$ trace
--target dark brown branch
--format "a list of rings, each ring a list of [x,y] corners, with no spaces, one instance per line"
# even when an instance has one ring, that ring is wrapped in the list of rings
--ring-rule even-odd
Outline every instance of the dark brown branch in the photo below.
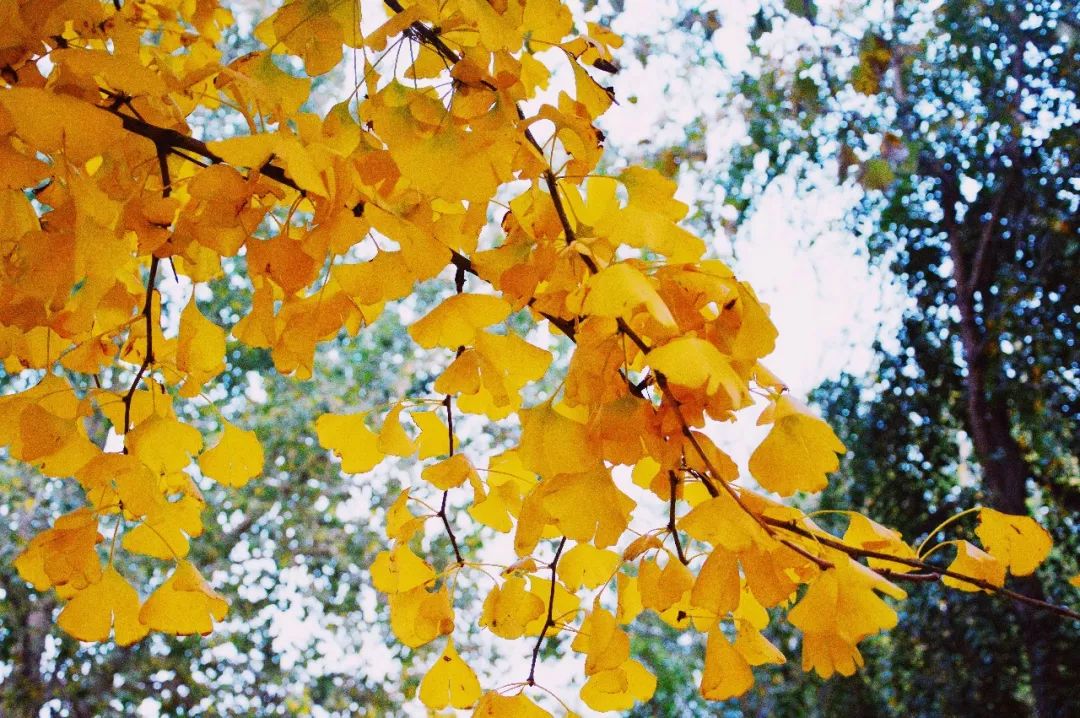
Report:
[[[678,479],[674,471],[669,470],[669,487],[670,491],[668,529],[674,540],[677,557],[682,564],[687,565],[689,562],[684,552],[676,525],[676,508]]]
[[[173,129],[161,127],[124,113],[120,112],[118,108],[99,107],[121,119],[123,129],[150,140],[158,149],[173,153],[190,160],[191,158],[177,152],[179,150],[201,157],[213,164],[225,163],[222,157],[211,151],[204,142]],[[293,179],[289,177],[283,168],[269,162],[256,169],[264,176],[304,194],[306,193]],[[105,94],[111,96],[114,94],[104,90]]]
[[[449,490],[444,490],[440,508],[436,515],[441,519],[453,549],[457,565],[462,566],[464,562],[457,539],[449,519],[447,508]],[[449,456],[454,456],[454,438],[452,404],[452,398],[449,394],[444,397],[443,404],[446,408],[448,424]]]
[[[135,393],[144,375],[155,360],[153,343],[154,333],[153,310],[153,298],[160,259],[152,255],[148,274],[146,295],[142,312],[145,321],[146,343],[144,357],[123,399],[124,409],[124,420],[122,433],[126,435],[131,427],[131,408]],[[171,178],[167,160],[168,152],[167,147],[158,144],[157,155],[162,185],[162,198],[168,198],[171,193]],[[126,445],[123,451],[127,452]]]
[[[460,56],[443,41],[436,29],[427,26],[419,22],[413,22],[408,30],[422,42],[430,46],[441,56],[450,63],[456,63],[460,61]],[[396,13],[404,13],[404,8],[398,0],[384,0],[384,4]]]
[[[549,629],[555,627],[554,614],[554,605],[557,577],[557,565],[566,542],[565,536],[560,539],[552,561],[549,565],[551,572],[551,579],[546,618],[532,653],[530,669],[526,683],[531,686],[535,684],[535,671],[542,644]]]

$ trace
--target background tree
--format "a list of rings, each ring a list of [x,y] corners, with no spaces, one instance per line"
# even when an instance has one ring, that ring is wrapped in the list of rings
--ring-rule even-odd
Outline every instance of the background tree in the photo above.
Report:
[[[706,141],[653,151],[657,164],[720,182],[725,204],[699,202],[699,222],[740,224],[751,218],[769,183],[794,177],[803,193],[829,183],[823,169],[866,191],[849,224],[864,240],[872,261],[887,264],[909,300],[896,337],[882,336],[871,376],[843,376],[813,393],[850,448],[843,476],[821,498],[824,509],[854,504],[919,541],[958,507],[982,502],[1005,511],[1032,513],[1048,523],[1062,552],[1022,588],[1029,595],[1071,600],[1058,579],[1075,573],[1078,445],[1078,340],[1080,252],[1075,182],[1069,169],[1077,165],[1078,10],[1058,3],[968,2],[959,0],[928,6],[910,3],[842,3],[821,13],[814,3],[762,4],[752,17],[753,60],[733,85],[728,113],[699,117],[690,138],[708,136],[700,127],[742,121],[752,137],[726,158],[694,161]],[[791,708],[798,713],[936,715],[964,713],[974,700],[989,712],[1070,715],[1080,710],[1070,686],[1077,680],[1068,647],[1078,639],[1073,626],[1044,624],[1028,612],[961,598],[944,600],[937,587],[927,586],[905,607],[899,631],[877,641],[866,671],[842,686],[808,692]],[[717,59],[709,40],[718,27],[688,5],[674,27],[697,39],[690,57]]]

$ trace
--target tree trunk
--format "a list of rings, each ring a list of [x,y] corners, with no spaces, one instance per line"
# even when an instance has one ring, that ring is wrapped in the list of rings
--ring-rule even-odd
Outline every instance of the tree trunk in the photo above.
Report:
[[[962,351],[966,367],[964,379],[966,422],[991,506],[1004,513],[1026,515],[1027,482],[1032,473],[1012,432],[1008,405],[995,389],[1006,378],[989,372],[987,348],[996,344],[997,337],[985,335],[986,318],[979,315],[974,296],[975,288],[993,275],[993,269],[985,264],[1005,197],[1012,189],[1009,182],[999,192],[989,221],[977,233],[966,223],[961,227],[955,220],[955,203],[960,197],[947,186],[948,180],[943,178],[943,197],[950,256],[952,263]],[[1036,713],[1039,718],[1064,718],[1067,714],[1067,699],[1061,679],[1060,655],[1055,646],[1057,619],[1024,604],[1013,603],[1024,644]],[[1035,575],[1015,580],[1014,589],[1033,598],[1045,601],[1044,589]],[[972,255],[977,266],[970,267],[965,242],[969,237],[980,245]],[[968,218],[979,218],[972,208]]]

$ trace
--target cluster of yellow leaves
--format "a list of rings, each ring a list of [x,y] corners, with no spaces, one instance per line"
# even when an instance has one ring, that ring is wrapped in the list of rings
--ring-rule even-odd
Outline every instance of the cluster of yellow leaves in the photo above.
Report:
[[[679,224],[687,212],[670,179],[635,166],[612,177],[595,176],[604,137],[593,124],[614,100],[597,73],[613,71],[618,38],[597,24],[579,28],[560,0],[415,0],[411,2],[288,0],[256,27],[260,49],[225,64],[219,44],[232,17],[216,0],[0,1],[0,154],[6,170],[0,180],[0,356],[8,373],[28,372],[30,388],[0,399],[0,445],[47,476],[76,479],[87,503],[32,539],[15,563],[24,579],[67,600],[58,624],[76,638],[131,643],[152,631],[208,633],[228,607],[184,557],[202,529],[199,475],[239,488],[262,471],[263,453],[256,435],[227,422],[211,449],[173,405],[196,397],[226,368],[228,338],[269,351],[279,372],[307,378],[319,343],[361,330],[422,282],[452,276],[457,290],[409,327],[410,337],[444,367],[426,396],[405,397],[386,412],[350,407],[317,418],[314,433],[348,473],[369,473],[389,455],[424,463],[383,517],[389,545],[371,565],[372,582],[388,599],[393,633],[412,649],[449,636],[418,691],[430,709],[473,708],[476,716],[549,716],[520,689],[532,686],[541,643],[572,627],[571,649],[584,654],[582,701],[595,710],[621,710],[652,697],[657,681],[631,656],[626,629],[643,610],[707,640],[701,694],[717,701],[742,694],[753,685],[752,667],[786,660],[762,634],[776,608],[803,632],[803,667],[846,676],[862,663],[857,643],[896,622],[881,593],[898,600],[904,593],[877,571],[901,574],[921,564],[919,555],[897,533],[855,514],[840,540],[772,497],[822,490],[845,448],[828,426],[792,398],[760,361],[773,350],[777,333],[756,293]],[[532,669],[523,682],[487,692],[455,646],[455,577],[480,566],[461,553],[454,531],[464,516],[489,531],[512,534],[514,552],[485,598],[478,626],[505,641],[534,636]],[[964,590],[990,589],[1034,570],[1049,552],[1049,538],[1031,519],[982,510],[977,534],[985,550],[963,541],[944,581]],[[190,299],[180,306],[156,290],[165,268],[197,285],[243,269],[252,288],[248,313],[227,331]],[[758,422],[771,428],[750,459],[748,479],[707,433],[710,422],[733,422],[758,397],[766,403]],[[517,446],[489,458],[460,443],[452,428],[455,411],[521,427]],[[306,111],[312,80],[343,64],[344,47],[364,70],[354,95],[320,115]],[[175,563],[173,573],[144,600],[118,569],[117,549]],[[206,110],[235,114],[252,132],[200,143],[188,122]],[[543,327],[574,341],[559,389],[544,400],[529,399],[554,362]],[[641,532],[630,528],[638,502],[627,494],[627,477],[669,513],[670,523]],[[439,569],[424,556],[424,526],[440,520],[456,554]],[[574,89],[542,95],[562,62],[570,66]],[[406,67],[369,60],[402,44],[410,46]],[[480,244],[492,206],[503,207],[498,239]],[[105,452],[93,423],[103,418],[123,449]],[[279,55],[299,57],[307,76],[294,76]],[[176,336],[163,333],[164,316],[179,317]],[[112,520],[111,539],[103,541],[99,524]]]

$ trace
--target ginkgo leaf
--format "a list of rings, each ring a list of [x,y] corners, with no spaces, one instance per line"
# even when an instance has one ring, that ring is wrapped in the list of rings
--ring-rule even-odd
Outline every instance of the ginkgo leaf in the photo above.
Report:
[[[264,165],[272,156],[278,141],[278,135],[267,134],[242,135],[222,140],[207,142],[208,149],[229,165],[241,167],[258,168]]]
[[[695,506],[689,513],[678,520],[678,527],[698,540],[736,552],[744,550],[765,537],[763,530],[754,517],[750,515],[726,493],[722,492],[716,497]]]
[[[103,538],[98,532],[98,516],[84,507],[57,518],[52,527],[36,535],[30,542],[26,549],[15,558],[14,565],[22,578],[33,584],[37,590],[44,590],[54,586],[70,585],[76,589],[81,589],[99,580],[101,573],[100,559],[94,546]]]
[[[630,319],[635,309],[641,305],[658,322],[663,326],[674,329],[676,322],[666,304],[646,277],[640,271],[630,264],[624,262],[611,265],[589,279],[587,286],[587,292],[582,308],[585,313],[600,316]]]
[[[121,120],[88,102],[41,88],[15,87],[0,93],[0,104],[11,116],[16,133],[36,150],[43,152],[63,152],[73,163],[82,164],[103,153],[107,147],[121,138]]]
[[[196,396],[207,381],[221,373],[225,367],[225,331],[204,317],[193,298],[181,314],[176,360],[177,369],[188,374],[188,378],[181,390],[182,396]]]
[[[179,561],[173,574],[149,597],[140,610],[139,620],[152,629],[176,635],[207,634],[212,631],[214,621],[222,621],[228,610],[228,602],[210,587],[192,564],[187,561]]]
[[[983,508],[978,512],[979,523],[975,530],[976,534],[988,553],[1003,563],[1012,574],[1020,576],[1030,575],[1046,559],[1052,547],[1052,540],[1048,532],[1030,517],[1005,514],[989,508]]]
[[[477,701],[481,694],[479,682],[474,672],[459,656],[451,639],[447,643],[442,654],[428,671],[421,682],[419,690],[420,701],[429,708],[438,710],[450,706],[461,709],[472,707]]]
[[[690,602],[694,607],[699,608],[718,618],[722,618],[728,613],[738,608],[741,591],[737,557],[720,546],[711,552],[699,571],[690,594]]]
[[[749,471],[762,486],[787,497],[797,491],[818,492],[827,486],[826,474],[839,468],[838,454],[844,454],[846,449],[828,425],[785,395],[776,400],[772,413],[774,424],[766,438],[750,456]]]
[[[598,549],[613,545],[626,529],[636,503],[617,488],[610,475],[604,468],[581,474],[562,474],[541,483],[525,498],[514,543],[520,556],[530,553],[542,534],[543,525],[554,525],[560,534],[579,542],[592,542]]]
[[[593,589],[607,582],[613,575],[620,563],[619,555],[609,550],[599,549],[587,543],[579,543],[562,555],[557,568],[559,578],[572,590],[577,590],[582,586]]]
[[[859,514],[851,513],[848,527],[843,537],[845,543],[879,553],[883,553],[906,559],[917,559],[917,553],[913,548],[903,541],[900,533],[879,524]],[[870,557],[867,564],[872,568],[883,568],[896,572],[905,573],[917,570],[913,566],[883,559]]]
[[[700,684],[701,695],[708,700],[721,701],[742,695],[754,685],[754,678],[749,664],[746,659],[727,639],[719,627],[715,627],[709,632],[706,647],[704,669]]]
[[[639,662],[633,659],[629,659],[616,668],[593,674],[581,689],[582,700],[593,710],[603,711],[626,710],[634,706],[634,702],[651,700],[656,688],[656,678]]]
[[[521,693],[510,696],[505,696],[491,690],[482,696],[473,713],[471,718],[551,718],[551,714],[539,707],[525,695]]]
[[[454,614],[446,584],[436,591],[430,592],[422,586],[400,593],[389,594],[391,629],[398,640],[408,647],[414,648],[427,644],[439,636],[449,634],[454,628]]]
[[[548,402],[536,407],[521,411],[522,433],[520,453],[523,465],[544,477],[552,477],[559,474],[583,472],[597,465],[600,460],[593,446],[589,443],[584,425],[560,413]]]
[[[201,535],[203,528],[200,515],[204,504],[201,500],[190,496],[183,496],[176,501],[169,502],[163,501],[137,525],[125,532],[122,542],[124,550],[165,560],[187,557],[190,546],[189,537]]]
[[[414,515],[408,508],[408,503],[410,496],[410,491],[404,490],[387,510],[386,515],[386,533],[388,538],[398,541],[407,542],[417,531],[421,529],[426,521],[425,517]]]
[[[823,571],[810,585],[800,601],[788,614],[788,620],[803,632],[803,670],[808,671],[813,669],[825,679],[837,671],[842,675],[852,675],[863,660],[855,644],[877,631],[894,627],[897,622],[897,613],[874,592],[879,591],[898,599],[906,597],[905,592],[870,570],[853,560],[839,556],[835,568]]]
[[[227,486],[238,487],[246,485],[250,479],[262,473],[264,461],[263,449],[261,444],[253,431],[240,429],[230,422],[225,422],[221,436],[216,444],[200,456],[198,462],[202,473]]]
[[[457,454],[445,460],[427,467],[421,472],[421,477],[440,490],[446,490],[459,486],[469,479],[478,480],[478,475],[466,457],[462,454]]]
[[[544,601],[533,593],[525,589],[525,580],[519,577],[510,577],[501,585],[494,588],[485,599],[479,625],[487,627],[497,636],[507,639],[514,639],[524,635],[526,626],[543,614],[546,608]]]
[[[349,473],[364,473],[369,471],[381,462],[384,456],[378,447],[378,436],[368,428],[365,421],[366,412],[350,414],[322,414],[316,422],[316,432],[321,446],[334,452],[341,460],[342,471]]]
[[[638,585],[637,578],[620,572],[616,577],[617,585],[617,599],[616,618],[620,624],[625,625],[631,622],[644,610]]]
[[[484,327],[503,321],[510,315],[511,307],[506,301],[492,295],[466,294],[451,296],[445,300],[427,315],[409,327],[409,335],[424,348],[432,348],[439,346],[452,349],[473,344],[478,331]]]
[[[115,642],[122,647],[137,642],[148,633],[149,627],[139,620],[140,604],[138,592],[110,565],[102,573],[100,580],[79,591],[68,602],[58,616],[58,624],[65,632],[82,641],[98,642],[106,640],[115,627]]]
[[[594,606],[594,610],[586,618],[572,644],[573,650],[586,653],[585,674],[591,676],[597,673],[618,668],[630,659],[630,644],[628,635],[619,628],[615,616],[599,606]]]
[[[750,666],[757,666],[765,664],[786,664],[786,659],[782,652],[777,648],[757,629],[747,621],[736,621],[737,629],[736,639],[734,645],[735,650],[745,659]]]
[[[961,540],[956,543],[957,549],[956,557],[949,567],[949,571],[958,574],[980,580],[994,587],[1004,586],[1006,570],[1006,564],[1001,560],[966,541]],[[946,575],[942,577],[942,582],[950,587],[969,592],[990,591],[989,589],[959,578]]]
[[[746,392],[745,383],[735,372],[730,362],[715,345],[703,339],[691,336],[682,336],[674,339],[650,351],[647,356],[648,364],[673,383],[693,389],[703,388],[708,396],[723,390],[734,408],[741,408]]]
[[[382,428],[379,433],[376,447],[382,454],[405,457],[410,456],[417,451],[417,444],[405,431],[400,421],[400,416],[403,406],[399,403],[393,407],[386,417]]]
[[[196,455],[202,447],[202,436],[197,429],[174,418],[154,415],[138,425],[126,435],[125,442],[132,454],[157,475],[165,475],[181,471],[189,465],[192,456]]]
[[[435,578],[435,572],[429,564],[417,556],[406,544],[398,543],[391,550],[379,552],[370,569],[373,583],[377,589],[385,593],[403,593],[427,584]]]
[[[662,616],[673,607],[687,599],[694,583],[694,576],[685,565],[673,558],[669,559],[662,569],[656,560],[643,559],[639,564],[638,573],[638,583],[642,604],[646,608],[654,610]]]

